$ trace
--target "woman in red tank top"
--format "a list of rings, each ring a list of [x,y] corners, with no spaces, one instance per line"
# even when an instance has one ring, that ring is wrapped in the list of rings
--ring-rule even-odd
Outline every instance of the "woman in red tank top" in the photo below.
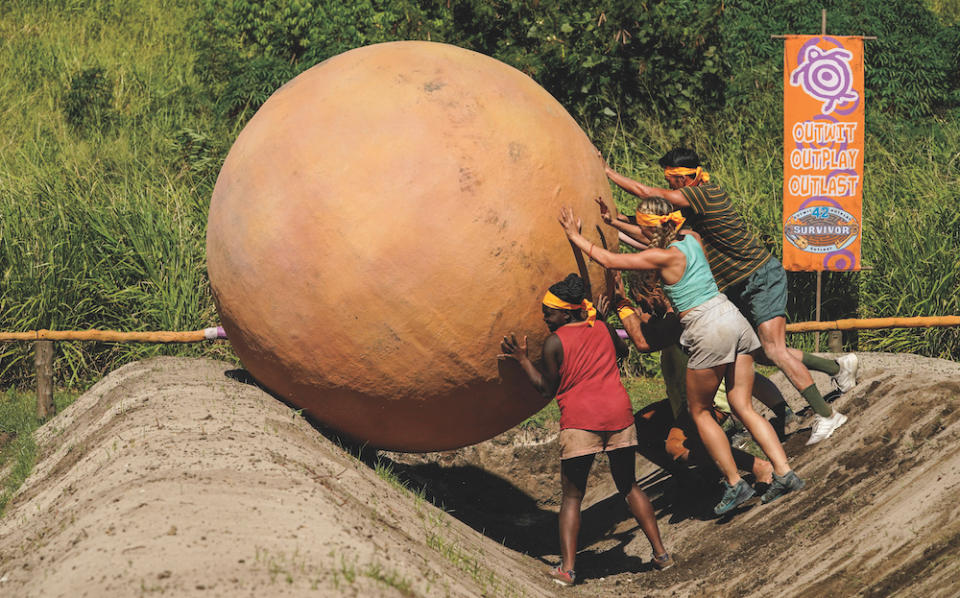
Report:
[[[545,340],[540,367],[529,360],[526,338],[520,343],[513,335],[504,338],[499,359],[516,359],[534,386],[544,397],[556,397],[561,412],[560,427],[562,500],[559,516],[562,563],[548,572],[554,580],[564,585],[573,585],[581,504],[586,488],[587,477],[597,452],[607,452],[614,483],[653,548],[652,565],[658,569],[665,569],[673,564],[662,543],[653,507],[648,497],[635,483],[635,462],[636,432],[630,400],[620,380],[617,356],[626,354],[627,346],[597,315],[590,302],[585,299],[583,280],[575,274],[570,274],[565,280],[550,287],[543,300],[543,318],[552,334]]]

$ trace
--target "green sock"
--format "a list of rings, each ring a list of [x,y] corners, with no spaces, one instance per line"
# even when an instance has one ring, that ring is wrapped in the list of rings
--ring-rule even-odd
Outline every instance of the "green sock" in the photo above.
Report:
[[[815,384],[814,383],[800,393],[802,396],[818,415],[825,417],[830,417],[832,413],[832,409],[825,402]]]
[[[815,370],[834,376],[840,372],[840,367],[836,360],[823,358],[804,352],[802,355],[802,363],[810,370]]]

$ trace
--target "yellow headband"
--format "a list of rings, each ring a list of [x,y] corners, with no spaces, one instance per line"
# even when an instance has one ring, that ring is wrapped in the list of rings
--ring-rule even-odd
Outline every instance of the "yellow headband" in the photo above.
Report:
[[[700,180],[704,182],[709,182],[710,176],[708,172],[703,170],[699,165],[696,169],[676,166],[674,167],[667,167],[664,172],[666,176],[684,176],[693,175],[696,177],[700,177]]]
[[[666,222],[675,222],[677,231],[681,227],[685,220],[680,211],[675,211],[666,215],[656,215],[643,213],[637,210],[636,215],[636,221],[638,226],[659,226]]]
[[[572,304],[561,299],[548,290],[545,294],[542,302],[545,306],[556,309],[571,310],[576,310],[583,309],[587,311],[587,320],[588,325],[593,326],[596,319],[596,310],[591,302],[585,298],[581,304]]]

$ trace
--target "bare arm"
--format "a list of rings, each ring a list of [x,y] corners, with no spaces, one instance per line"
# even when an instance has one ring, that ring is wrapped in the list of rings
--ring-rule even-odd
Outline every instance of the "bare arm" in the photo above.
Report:
[[[611,227],[617,229],[620,233],[619,238],[628,244],[636,248],[644,249],[649,245],[650,239],[641,227],[631,223],[627,218],[618,212],[615,205],[612,213],[605,203],[602,198],[599,197],[595,200],[599,207],[602,220]],[[626,236],[629,240],[625,239]]]
[[[605,325],[613,343],[616,353],[617,358],[621,359],[627,356],[629,348],[620,337],[617,333],[615,329],[606,324],[605,320],[609,312],[610,300],[605,294],[598,298],[596,306],[597,312],[597,320]]]
[[[559,369],[562,362],[562,345],[557,334],[551,334],[544,343],[542,358],[542,370],[532,363],[528,356],[527,339],[525,335],[522,342],[518,341],[512,333],[509,337],[505,336],[501,344],[502,353],[498,355],[498,360],[513,359],[517,361],[536,390],[545,398],[551,398],[555,396],[560,380]]]
[[[646,311],[640,311],[627,305],[625,310],[623,306],[618,312],[625,331],[638,350],[642,352],[651,352],[659,350],[678,341],[681,331],[681,326],[679,320],[673,311],[669,311],[662,316],[658,316]]]
[[[659,271],[668,266],[671,257],[665,249],[647,249],[638,253],[623,254],[611,252],[595,245],[579,233],[580,224],[570,208],[562,208],[559,220],[569,240],[582,251],[605,268],[623,270],[655,270]]]
[[[665,199],[677,208],[684,208],[689,206],[687,200],[679,190],[664,189],[645,185],[639,182],[620,174],[608,166],[605,166],[606,173],[609,179],[620,188],[640,198],[655,197],[661,197]]]
[[[648,244],[642,243],[639,241],[622,232],[618,232],[618,237],[619,241],[623,243],[636,249],[644,250],[648,248]]]

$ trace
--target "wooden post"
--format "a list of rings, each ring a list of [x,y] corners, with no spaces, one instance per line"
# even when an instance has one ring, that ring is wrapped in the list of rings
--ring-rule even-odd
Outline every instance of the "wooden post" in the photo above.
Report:
[[[821,299],[822,277],[822,271],[816,271],[816,285],[815,308],[815,321],[819,322],[821,318]],[[820,348],[820,335],[819,331],[815,331],[815,345],[814,352],[818,352]]]
[[[35,344],[35,360],[37,395],[37,417],[42,420],[46,419],[55,414],[55,406],[53,400],[53,376],[54,342],[47,340],[37,340]]]
[[[822,271],[818,270],[816,274],[816,295],[815,316],[815,320],[819,322],[821,318],[821,300],[822,278]],[[826,27],[827,13],[826,9],[822,9],[821,30],[821,35],[826,36]],[[815,334],[815,352],[819,352],[820,348],[820,334],[818,330]]]

